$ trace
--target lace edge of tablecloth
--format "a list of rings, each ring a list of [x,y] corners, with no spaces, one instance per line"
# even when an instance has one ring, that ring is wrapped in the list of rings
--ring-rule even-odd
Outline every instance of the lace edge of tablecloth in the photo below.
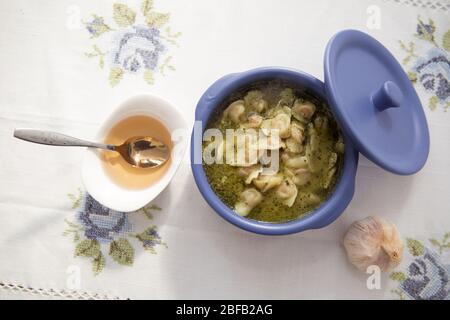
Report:
[[[394,3],[415,7],[422,8],[433,9],[442,11],[448,13],[450,12],[450,1],[446,0],[440,0],[436,1],[428,0],[384,0],[385,2]]]
[[[123,298],[116,296],[106,294],[90,293],[92,292],[73,290],[59,290],[48,288],[35,288],[15,283],[6,283],[0,281],[0,290],[9,291],[9,292],[18,294],[23,293],[42,296],[51,298],[51,297],[67,299],[92,300],[124,300]]]

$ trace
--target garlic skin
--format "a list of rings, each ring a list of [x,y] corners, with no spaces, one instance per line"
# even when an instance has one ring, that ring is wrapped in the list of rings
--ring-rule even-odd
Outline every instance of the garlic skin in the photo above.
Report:
[[[344,243],[349,261],[361,271],[366,272],[367,268],[372,265],[378,265],[382,271],[386,271],[390,270],[398,265],[402,258],[403,250],[404,246],[396,226],[392,223],[382,218],[371,216],[355,222],[351,225],[344,238]]]

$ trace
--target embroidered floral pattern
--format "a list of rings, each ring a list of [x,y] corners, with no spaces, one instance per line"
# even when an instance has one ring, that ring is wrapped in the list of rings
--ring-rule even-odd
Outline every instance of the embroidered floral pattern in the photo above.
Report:
[[[154,225],[149,226],[143,231],[139,233],[133,233],[135,227],[131,220],[135,214],[142,214],[150,220],[154,218],[150,212],[156,210],[160,211],[162,209],[153,204],[132,213],[127,213],[115,211],[104,207],[87,193],[83,194],[80,188],[77,194],[69,194],[69,197],[72,201],[72,208],[77,209],[75,222],[65,220],[68,226],[62,235],[67,236],[73,236],[73,239],[76,244],[75,251],[75,256],[87,257],[92,259],[92,267],[94,274],[98,274],[102,271],[106,264],[106,253],[114,261],[119,264],[131,266],[134,261],[134,250],[133,243],[140,243],[145,250],[155,254],[157,245],[166,246]]]
[[[450,232],[445,234],[442,240],[432,239],[429,240],[431,245],[439,250],[438,252],[426,246],[418,240],[414,239],[407,239],[407,246],[409,254],[412,258],[410,263],[404,271],[395,271],[390,274],[391,279],[398,282],[398,287],[391,291],[401,299],[430,300],[437,300],[450,299],[450,261],[445,262],[443,256],[444,250],[450,249]]]
[[[400,46],[408,55],[403,59],[403,63],[408,69],[408,75],[412,82],[421,86],[426,92],[430,94],[428,104],[431,110],[436,110],[440,105],[446,112],[450,105],[450,30],[446,31],[439,42],[435,24],[431,18],[426,24],[419,16],[415,36],[425,48],[423,53],[418,55],[416,43],[412,42],[406,43],[400,41]]]
[[[96,42],[93,46],[93,50],[86,53],[87,57],[99,59],[99,65],[101,69],[106,63],[109,67],[109,81],[112,87],[117,85],[126,74],[141,75],[148,84],[153,84],[157,73],[164,75],[167,70],[175,70],[175,67],[171,64],[172,58],[168,53],[168,46],[178,46],[177,40],[182,33],[173,33],[168,25],[170,18],[170,14],[155,11],[153,0],[144,0],[141,5],[140,14],[136,13],[133,9],[124,4],[117,3],[113,5],[112,22],[106,23],[104,18],[98,15],[93,15],[91,21],[85,22],[86,29]],[[101,45],[98,40],[106,40],[110,40]]]

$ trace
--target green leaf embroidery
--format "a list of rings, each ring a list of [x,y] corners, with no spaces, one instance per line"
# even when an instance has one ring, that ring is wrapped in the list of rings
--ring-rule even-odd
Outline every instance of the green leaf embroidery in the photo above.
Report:
[[[76,246],[75,255],[76,256],[93,257],[97,256],[100,252],[100,245],[97,240],[93,239],[86,239],[82,241]]]
[[[118,84],[123,77],[123,70],[120,68],[112,68],[110,72],[109,79],[110,85],[114,87],[114,86]]]
[[[126,27],[131,25],[135,22],[136,14],[135,12],[126,5],[117,3],[113,5],[113,16],[116,23],[121,27]]]
[[[149,220],[153,219],[153,216],[150,211],[153,210],[161,211],[162,209],[158,206],[154,204],[151,204],[153,205],[142,207],[139,211],[143,213]]]
[[[450,232],[448,232],[444,234],[444,239],[443,237],[444,242],[445,242],[450,239]]]
[[[99,61],[99,65],[102,70],[104,66],[104,58],[106,54],[106,52],[102,52],[97,45],[92,45],[93,51],[89,52],[86,52],[85,55],[90,58],[98,57]]]
[[[94,275],[98,275],[103,269],[105,265],[105,258],[101,251],[99,253],[92,262],[92,268]]]
[[[72,209],[74,209],[80,206],[82,200],[82,196],[83,196],[82,192],[80,188],[78,188],[78,193],[76,194],[68,193],[67,195],[72,202]]]
[[[429,102],[429,107],[432,111],[436,110],[437,107],[439,102],[438,98],[435,94],[434,96],[430,97]]]
[[[179,46],[177,39],[181,36],[181,32],[175,32],[173,33],[170,27],[168,27],[164,29],[164,35],[161,34],[161,37],[170,43],[176,46]]]
[[[431,238],[433,239],[429,239],[429,240],[432,245],[439,246],[441,245],[439,241],[435,239]]]
[[[174,66],[170,64],[172,58],[173,57],[169,56],[165,58],[165,59],[159,68],[159,70],[164,77],[166,69],[173,71],[175,70],[175,68]]]
[[[141,8],[142,14],[145,16],[150,13],[150,12],[153,7],[153,0],[144,0],[142,3]]]
[[[422,243],[417,240],[409,238],[407,238],[407,246],[409,251],[411,255],[415,256],[419,256],[423,254],[424,252],[424,247]]]
[[[110,245],[110,248],[109,253],[113,260],[120,264],[129,266],[133,264],[134,256],[134,250],[127,239],[123,238],[120,238],[120,239],[112,241]]]
[[[391,277],[389,278],[395,281],[402,282],[405,280],[406,280],[406,275],[402,272],[392,272],[389,277]]]
[[[402,291],[398,289],[395,289],[391,290],[392,293],[397,295],[400,301],[401,300],[406,300],[406,298],[403,292],[404,291]]]
[[[154,84],[154,79],[152,70],[148,69],[145,69],[143,76],[146,82],[151,85]]]
[[[155,226],[151,226],[141,233],[137,234],[136,237],[137,238],[142,241],[152,241],[156,239],[155,236],[154,236],[151,234],[154,229],[156,228]]]
[[[409,80],[410,78],[410,81],[414,83],[417,82],[417,74],[414,72],[410,71],[407,73]]]
[[[407,56],[402,60],[403,65],[407,65],[413,57],[418,57],[415,52],[415,46],[413,42],[408,42],[410,43],[406,44],[402,41],[399,41],[400,46],[407,54]]]
[[[66,236],[73,235],[73,239],[75,243],[76,242],[80,240],[80,232],[85,229],[81,226],[70,221],[66,219],[65,220],[65,221],[68,226],[63,233],[63,236]]]
[[[443,48],[448,51],[450,51],[450,30],[449,30],[444,34],[443,39]]]
[[[153,27],[159,28],[168,22],[170,18],[170,14],[168,13],[161,13],[155,12],[151,12],[146,15],[146,22],[148,26]]]
[[[64,220],[70,228],[77,230],[81,230],[84,228],[79,225],[70,221],[67,219]]]
[[[77,230],[69,229],[71,228],[67,229],[63,232],[63,236],[68,236],[72,234],[73,236],[73,241],[76,242],[80,240],[80,236],[78,231]]]
[[[442,241],[440,241],[434,238],[429,239],[430,243],[434,246],[438,248],[440,254],[442,254],[444,250],[445,249],[450,248],[450,243],[449,239],[450,237],[450,233],[445,233],[447,234],[444,234]]]

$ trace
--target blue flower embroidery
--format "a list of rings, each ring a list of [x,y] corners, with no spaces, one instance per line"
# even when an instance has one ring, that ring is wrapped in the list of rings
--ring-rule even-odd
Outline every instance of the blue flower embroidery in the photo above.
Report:
[[[416,28],[415,38],[420,40],[421,47],[420,52],[415,51],[418,47],[415,42],[406,43],[400,40],[400,46],[407,54],[403,60],[403,64],[408,67],[408,75],[412,82],[421,85],[429,95],[428,105],[431,110],[436,110],[437,106],[442,106],[445,111],[450,107],[450,30],[444,33],[441,40],[437,35],[435,23],[432,19],[428,19],[428,23],[425,23],[419,16]]]
[[[97,240],[102,243],[108,243],[121,236],[123,236],[132,231],[132,226],[129,221],[126,213],[111,210],[103,206],[99,203],[87,193],[81,210],[78,214],[78,219],[84,228],[85,238]]]
[[[157,231],[156,227],[150,227],[143,232],[139,234],[135,235],[137,239],[141,241],[144,248],[145,249],[154,252],[154,247],[157,245],[165,245]]]
[[[75,256],[87,257],[92,259],[92,269],[95,274],[99,274],[107,264],[106,255],[119,264],[131,266],[134,261],[134,244],[140,242],[143,248],[153,254],[156,254],[156,245],[168,246],[162,240],[157,230],[157,226],[149,226],[144,224],[145,229],[141,232],[137,234],[133,233],[133,218],[140,214],[144,215],[148,220],[152,220],[151,210],[162,210],[157,205],[153,204],[131,213],[118,212],[107,208],[99,203],[89,193],[83,193],[80,188],[77,194],[68,194],[69,198],[72,200],[72,208],[79,208],[76,212],[76,222],[72,222],[66,219],[67,227],[63,234],[65,236],[73,236],[73,239],[76,244],[75,251]],[[104,251],[105,246],[109,249]],[[138,228],[143,226],[135,225]]]
[[[450,282],[449,278],[450,274],[450,265],[443,264],[438,256],[432,251],[425,247],[423,256],[416,258],[409,266],[407,270],[407,278],[400,284],[400,288],[412,299],[421,300],[425,299],[430,300],[437,300],[450,299]]]
[[[408,298],[418,300],[441,300],[445,299],[450,300],[450,263],[443,254],[445,250],[450,249],[450,232],[448,232],[440,239],[433,238],[429,239],[431,245],[439,251],[435,251],[427,247],[419,240],[408,238],[406,239],[408,252],[412,260],[403,271],[395,271],[390,274],[391,279],[399,282],[398,287],[391,291],[399,296],[400,299]]]
[[[427,52],[425,56],[417,59],[413,69],[416,72],[418,80],[426,90],[430,91],[437,96],[440,101],[443,102],[450,98],[450,85],[449,81],[450,77],[450,61],[447,53],[441,49],[433,47]]]
[[[112,19],[117,27],[110,28],[102,16],[93,15],[93,19],[85,24],[87,31],[95,41],[90,52],[86,52],[87,57],[98,59],[100,68],[107,62],[109,69],[109,81],[112,87],[116,85],[123,79],[124,74],[140,75],[149,84],[153,84],[157,73],[164,75],[166,70],[176,70],[171,63],[172,58],[168,53],[167,48],[172,45],[178,46],[177,40],[181,33],[173,33],[168,25],[170,20],[170,13],[162,13],[155,10],[154,1],[142,0],[140,14],[127,5],[118,3],[113,4]],[[108,41],[99,42],[108,38]]]
[[[91,34],[92,37],[98,37],[104,33],[111,30],[109,26],[106,25],[103,18],[99,16],[95,15],[93,15],[93,19],[89,22],[85,23],[87,31]]]
[[[160,56],[165,50],[165,46],[162,44],[159,30],[155,28],[139,25],[123,31],[118,32],[116,36],[119,40],[116,41],[116,46],[112,51],[112,61],[113,67],[119,67],[129,72],[134,73],[142,69],[156,70],[155,69],[158,65]]]
[[[434,22],[430,19],[428,23],[428,24],[422,21],[419,16],[418,21],[418,23],[416,29],[416,36],[421,39],[432,42],[434,42],[434,33],[436,29]]]

